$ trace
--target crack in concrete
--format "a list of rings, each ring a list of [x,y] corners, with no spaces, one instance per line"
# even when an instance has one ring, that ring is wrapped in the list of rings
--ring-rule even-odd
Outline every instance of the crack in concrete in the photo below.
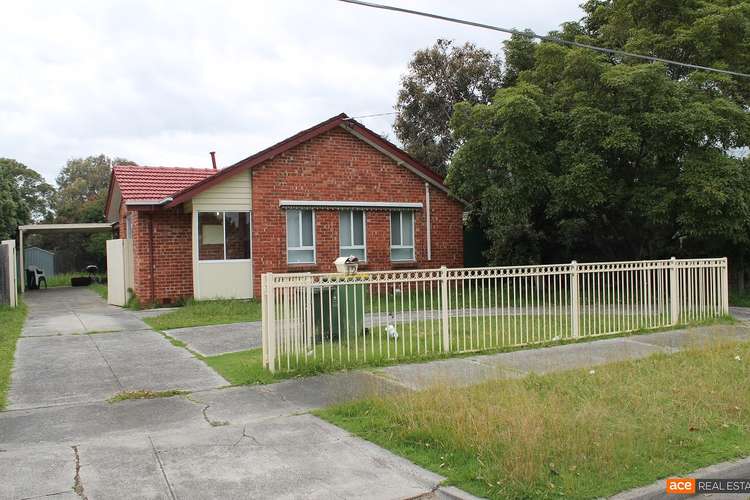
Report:
[[[123,389],[125,388],[114,371],[109,362],[100,350],[98,345],[92,336],[86,336],[92,343],[104,361],[120,388]]]
[[[190,394],[186,395],[186,399],[196,404],[203,405],[202,412],[203,417],[206,422],[212,427],[217,427],[230,425],[230,421],[218,420],[213,420],[209,417],[207,412],[211,405],[199,400],[194,399]]]
[[[231,447],[235,447],[244,439],[250,439],[255,445],[259,446],[263,446],[255,437],[247,434],[246,432],[247,424],[245,424],[244,426],[243,424],[242,434],[238,440],[233,444],[232,443]]]
[[[80,471],[81,467],[80,462],[80,457],[78,445],[74,445],[72,448],[74,452],[75,462],[75,470],[73,490],[82,500],[89,500],[85,493],[82,481],[80,475]]]
[[[64,495],[70,493],[70,490],[65,490],[67,491],[63,491],[40,495],[29,497],[24,497],[19,500],[32,500],[44,498],[48,498],[60,495]]]
[[[155,458],[159,467],[168,489],[170,496],[173,500],[176,500],[177,498],[174,492],[171,484],[168,478],[162,462],[157,450],[150,435],[147,435]]]

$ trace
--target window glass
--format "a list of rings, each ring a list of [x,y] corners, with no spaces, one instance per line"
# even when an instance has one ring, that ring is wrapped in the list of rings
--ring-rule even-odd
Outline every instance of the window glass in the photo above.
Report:
[[[287,210],[287,255],[288,263],[315,263],[315,256],[314,215],[312,210]]]
[[[391,245],[401,245],[401,220],[400,216],[401,212],[393,211],[395,212],[391,212]]]
[[[296,210],[289,210],[287,213],[287,241],[289,249],[301,246],[300,243],[300,211]]]
[[[313,234],[313,215],[312,210],[305,210],[301,212],[301,227],[302,229],[301,234],[302,246],[313,246],[314,237]]]
[[[224,260],[224,241],[223,214],[220,212],[198,212],[199,260]]]
[[[339,232],[340,248],[340,255],[346,257],[351,256],[355,256],[361,261],[366,261],[365,236],[365,215],[363,211],[359,210],[349,210],[345,211],[341,211],[339,216],[340,220]]]
[[[352,211],[352,231],[353,239],[352,244],[358,246],[364,245],[364,229],[365,231],[364,222],[364,211]]]
[[[410,261],[415,259],[414,255],[413,212],[409,211],[393,211],[391,214],[391,261]]]
[[[343,248],[352,246],[351,227],[351,211],[341,211],[339,216],[340,220],[339,233],[340,247]]]
[[[230,260],[241,259],[251,259],[250,214],[246,212],[225,212],[226,249],[226,259]]]
[[[402,245],[407,246],[413,246],[413,212],[409,211],[410,212],[401,212],[402,234]]]

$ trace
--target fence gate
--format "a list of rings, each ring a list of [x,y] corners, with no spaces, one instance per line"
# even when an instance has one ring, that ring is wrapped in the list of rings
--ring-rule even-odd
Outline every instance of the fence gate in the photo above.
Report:
[[[115,239],[106,241],[107,263],[108,303],[119,306],[125,306],[129,299],[129,292],[132,288],[134,279],[133,275],[134,271],[133,262],[133,248],[131,239]]]

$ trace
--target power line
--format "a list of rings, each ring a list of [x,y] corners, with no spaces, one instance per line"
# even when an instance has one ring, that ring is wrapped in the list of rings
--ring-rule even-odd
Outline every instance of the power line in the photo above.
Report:
[[[538,39],[543,41],[583,48],[610,54],[647,60],[653,62],[661,62],[666,64],[736,76],[750,78],[750,74],[692,64],[646,55],[633,53],[617,49],[606,48],[546,35],[539,35],[533,32],[504,28],[483,23],[475,22],[421,11],[357,0],[337,0],[343,2],[373,8],[410,14],[460,24],[496,31]]]
[[[362,115],[350,117],[347,119],[359,119],[366,118],[379,117],[392,115],[399,114],[399,112],[395,111],[393,112],[387,112],[372,114]]]

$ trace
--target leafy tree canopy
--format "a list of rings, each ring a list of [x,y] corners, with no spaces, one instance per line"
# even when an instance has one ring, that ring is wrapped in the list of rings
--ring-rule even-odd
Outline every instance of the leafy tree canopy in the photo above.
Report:
[[[472,203],[473,214],[482,222],[491,245],[487,255],[497,263],[553,261],[579,259],[655,258],[686,253],[743,255],[750,239],[750,164],[730,152],[750,145],[750,117],[747,98],[750,81],[724,75],[612,57],[592,51],[545,43],[531,43],[527,37],[514,36],[505,46],[503,84],[489,104],[467,102],[456,104],[450,126],[460,147],[451,160],[448,181],[455,193]],[[574,40],[750,73],[750,3],[725,0],[706,1],[592,0],[583,5],[586,15],[579,23],[566,23],[558,35]]]
[[[394,124],[395,133],[409,154],[444,174],[449,159],[457,145],[450,134],[449,119],[457,102],[488,103],[500,83],[501,69],[498,57],[490,52],[467,43],[459,47],[453,46],[450,40],[438,40],[432,47],[416,52],[409,66],[408,72],[402,79],[396,109],[399,113]]]
[[[15,237],[17,226],[28,222],[30,218],[30,213],[28,207],[16,184],[14,176],[12,176],[8,169],[0,168],[0,240],[11,239]]]
[[[51,185],[49,185],[39,173],[23,164],[13,159],[5,158],[0,158],[0,171],[2,171],[11,178],[13,183],[24,201],[29,214],[25,223],[32,221],[37,222],[50,219],[52,215],[51,209],[51,205],[54,189]]]

